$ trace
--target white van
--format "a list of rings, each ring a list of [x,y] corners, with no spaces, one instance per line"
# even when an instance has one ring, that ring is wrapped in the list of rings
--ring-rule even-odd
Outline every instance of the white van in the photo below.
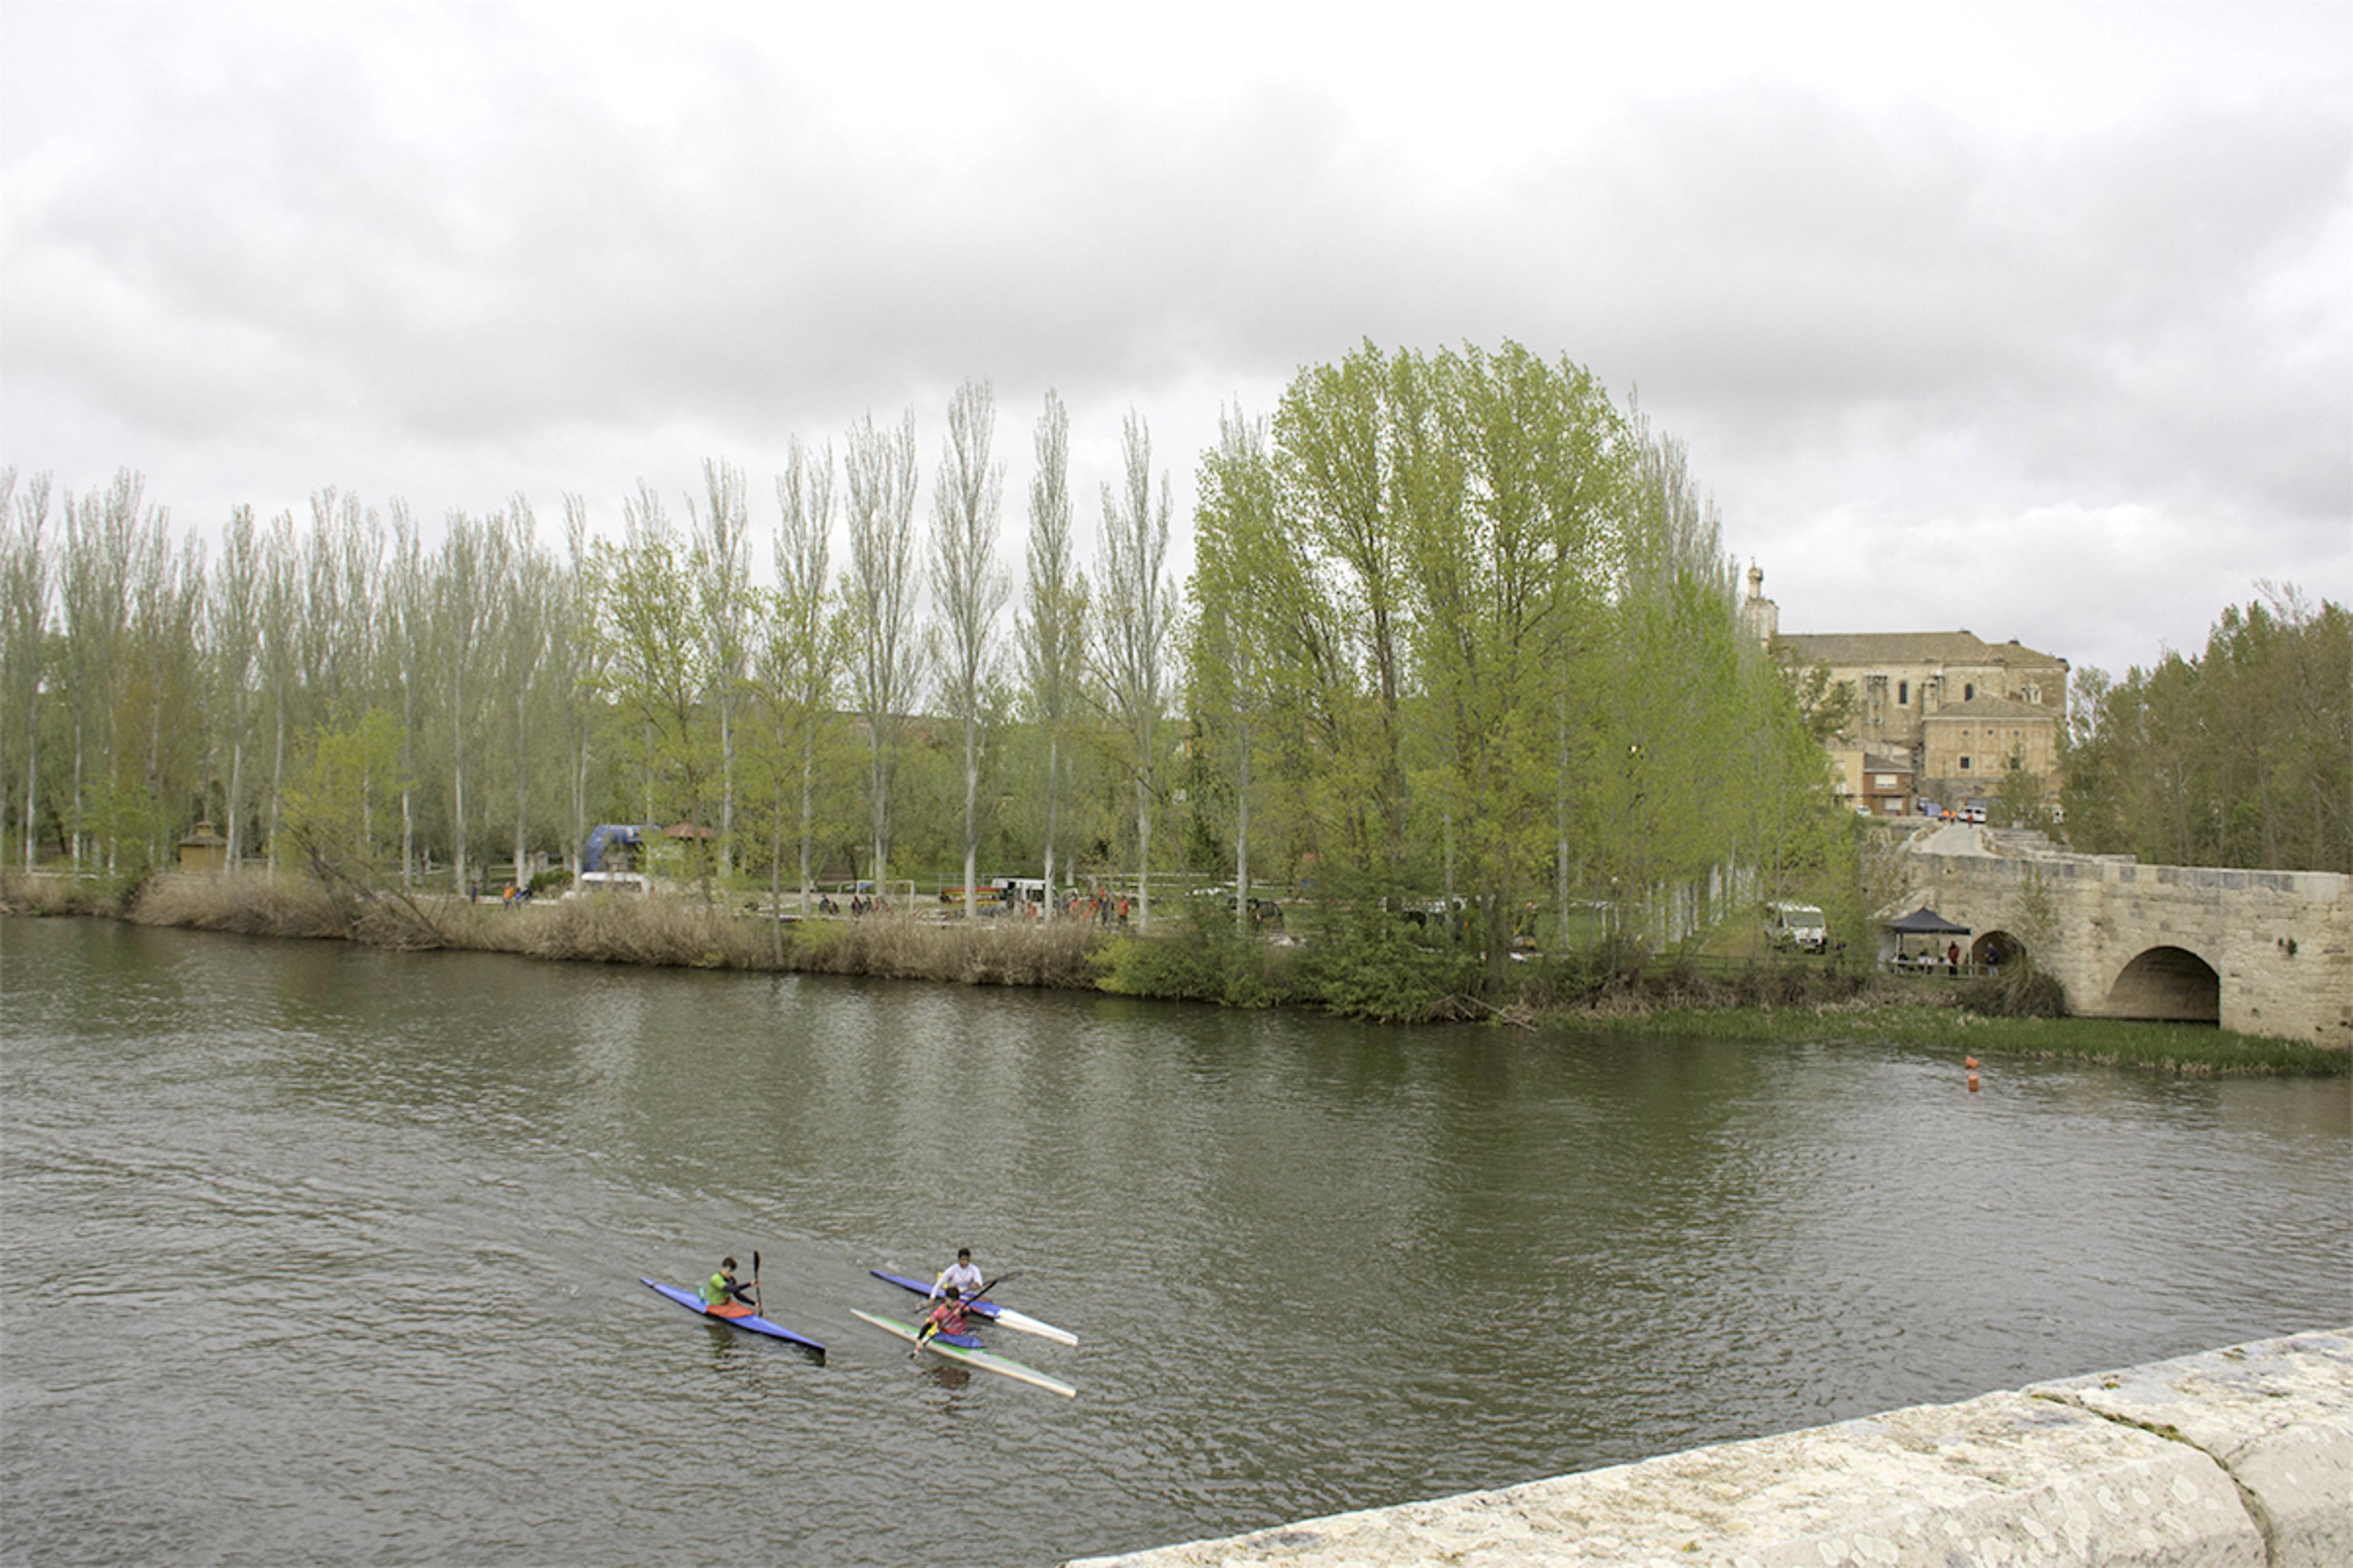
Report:
[[[650,885],[645,874],[628,871],[588,871],[579,875],[562,896],[566,899],[580,898],[603,893],[628,896],[643,895],[650,891]]]
[[[1817,906],[1784,901],[1767,905],[1765,926],[1768,939],[1774,947],[1806,952],[1820,952],[1825,951],[1827,944],[1827,925],[1823,911]]]

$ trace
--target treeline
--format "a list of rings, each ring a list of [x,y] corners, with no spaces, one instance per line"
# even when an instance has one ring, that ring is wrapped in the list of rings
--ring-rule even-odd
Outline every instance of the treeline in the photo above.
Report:
[[[1068,413],[1050,393],[1033,427],[1023,541],[1008,545],[993,395],[984,383],[956,392],[922,521],[915,416],[849,429],[839,450],[795,441],[761,526],[745,474],[715,459],[679,503],[645,485],[625,500],[621,538],[594,537],[577,495],[549,531],[526,501],[447,517],[434,540],[407,510],[324,489],[302,516],[227,518],[216,552],[175,533],[132,473],[84,495],[2,472],[0,861],[138,872],[200,821],[216,825],[232,852],[354,880],[472,879],[491,862],[572,861],[596,823],[700,824],[701,875],[794,891],[825,879],[1042,872],[1054,884],[1118,877],[1150,915],[1155,876],[1230,879],[1238,922],[1257,883],[1372,910],[1444,900],[1497,971],[1530,922],[1673,937],[1719,902],[1817,886],[1847,841],[1829,810],[1822,763],[1778,672],[1736,634],[1731,563],[1682,449],[1577,366],[1508,345],[1495,352],[1358,353],[1297,376],[1269,423],[1232,412],[1199,468],[1197,575],[1179,586],[1167,569],[1171,489],[1140,417],[1125,422],[1122,482],[1105,486],[1087,574],[1067,480]]]
[[[2280,589],[2242,608],[2229,607],[2213,627],[2202,655],[2170,653],[2152,668],[2131,668],[2120,680],[2089,668],[2079,679],[2062,759],[2066,833],[2073,847],[2091,852],[2130,853],[2147,863],[2353,872],[2353,618],[2343,605],[2324,600],[2316,609],[2293,589]]]

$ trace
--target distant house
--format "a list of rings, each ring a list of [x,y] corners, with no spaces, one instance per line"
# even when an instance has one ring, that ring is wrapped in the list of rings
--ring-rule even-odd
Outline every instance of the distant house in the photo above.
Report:
[[[1839,775],[1837,790],[1841,802],[1862,815],[1875,816],[1907,816],[1913,815],[1916,795],[1913,787],[1914,771],[1909,758],[1868,752],[1861,746],[1831,746],[1829,751]]]
[[[1952,805],[1991,795],[2008,772],[2023,769],[2050,793],[2057,790],[2057,735],[2066,714],[2069,662],[2017,642],[1989,643],[1967,630],[1936,632],[1781,634],[1775,603],[1763,595],[1761,569],[1751,564],[1741,617],[1747,633],[1773,648],[1793,672],[1819,668],[1852,693],[1853,713],[1832,754],[1843,749],[1909,763],[1908,793]]]

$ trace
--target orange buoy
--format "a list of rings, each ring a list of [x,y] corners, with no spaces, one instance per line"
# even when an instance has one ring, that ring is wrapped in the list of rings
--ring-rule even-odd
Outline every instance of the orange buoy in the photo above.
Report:
[[[1964,1064],[1966,1068],[1973,1071],[1978,1068],[1980,1064],[1978,1059],[1973,1057],[1965,1057]]]
[[[1979,1091],[1979,1077],[1974,1072],[1970,1072],[1968,1079],[1968,1090],[1973,1094]]]

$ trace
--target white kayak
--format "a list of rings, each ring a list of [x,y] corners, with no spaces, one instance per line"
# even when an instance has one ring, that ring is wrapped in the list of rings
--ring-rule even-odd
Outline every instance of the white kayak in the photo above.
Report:
[[[944,1342],[937,1336],[925,1340],[915,1326],[853,1308],[853,1315],[872,1325],[951,1362],[998,1373],[1069,1398],[1075,1397],[1076,1387],[1037,1370],[986,1350]]]

